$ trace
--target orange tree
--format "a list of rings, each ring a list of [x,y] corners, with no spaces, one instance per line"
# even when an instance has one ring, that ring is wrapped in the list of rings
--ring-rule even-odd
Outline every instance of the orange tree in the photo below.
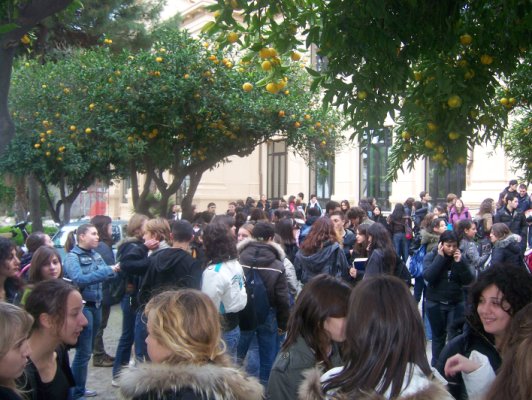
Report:
[[[96,179],[107,181],[115,177],[131,176],[134,207],[138,211],[148,213],[153,204],[152,185],[156,187],[161,197],[157,206],[161,215],[165,213],[169,199],[180,187],[187,176],[190,180],[183,207],[190,206],[202,173],[226,161],[232,155],[247,156],[258,145],[272,139],[284,139],[294,151],[309,159],[330,158],[343,143],[338,131],[340,120],[334,110],[325,111],[320,105],[319,99],[308,91],[308,78],[299,67],[286,69],[274,88],[260,90],[252,85],[260,76],[246,61],[239,60],[237,54],[219,49],[217,45],[192,39],[187,33],[164,28],[155,33],[155,45],[151,50],[134,52],[126,50],[115,56],[107,49],[111,39],[105,39],[100,48],[71,54],[55,63],[38,65],[31,62],[21,63],[15,70],[11,100],[18,131],[3,165],[21,173],[35,172],[43,184],[59,185],[61,196],[59,206],[71,204],[79,192]],[[137,172],[145,174],[144,185],[138,185]],[[57,219],[59,209],[56,203],[54,208]]]
[[[531,75],[530,64],[524,61],[530,53],[532,4],[527,0],[460,0],[433,2],[415,0],[399,2],[393,0],[367,1],[280,0],[270,1],[218,0],[211,8],[216,19],[203,28],[223,45],[236,41],[249,50],[248,58],[258,66],[264,61],[264,49],[273,46],[279,54],[290,54],[293,60],[299,60],[298,49],[304,51],[314,46],[318,54],[325,62],[326,67],[320,71],[308,70],[314,78],[314,86],[323,88],[325,104],[342,106],[356,137],[366,128],[381,127],[387,115],[395,119],[395,138],[390,159],[389,178],[394,178],[405,163],[411,168],[415,160],[427,156],[444,168],[454,163],[466,163],[467,149],[478,144],[500,140],[508,121],[508,113],[516,106],[532,99],[521,97],[512,79],[514,71],[521,65]],[[285,64],[276,62],[261,83],[274,79]],[[505,104],[500,102],[502,97],[514,100]]]

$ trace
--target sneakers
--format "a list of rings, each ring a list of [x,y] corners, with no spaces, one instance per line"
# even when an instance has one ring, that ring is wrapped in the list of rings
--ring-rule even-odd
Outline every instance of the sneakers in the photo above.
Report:
[[[96,367],[113,367],[114,357],[111,356],[107,354],[106,354],[102,356],[93,356],[93,366]]]
[[[84,395],[86,397],[95,397],[97,396],[97,392],[95,391],[86,389]]]
[[[113,379],[112,378],[111,384],[113,387],[117,388],[121,387],[120,386],[117,380]]]

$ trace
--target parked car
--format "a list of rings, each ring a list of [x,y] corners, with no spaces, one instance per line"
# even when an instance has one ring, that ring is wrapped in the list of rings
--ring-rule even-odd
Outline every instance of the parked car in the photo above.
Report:
[[[52,237],[52,241],[56,250],[57,250],[60,255],[63,260],[66,254],[64,247],[69,233],[77,229],[81,225],[90,222],[86,219],[83,219],[67,224],[60,228],[58,232]],[[112,248],[116,256],[116,244],[126,237],[126,226],[127,222],[123,220],[112,220],[112,233],[113,243]]]

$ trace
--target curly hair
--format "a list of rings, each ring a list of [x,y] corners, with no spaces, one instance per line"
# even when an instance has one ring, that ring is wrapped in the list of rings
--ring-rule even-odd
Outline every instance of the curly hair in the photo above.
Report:
[[[304,255],[309,255],[317,252],[327,244],[334,242],[339,242],[333,223],[328,217],[320,217],[313,224],[308,235],[305,239],[300,248]]]
[[[502,305],[505,301],[509,304],[509,308],[504,310],[511,316],[513,316],[526,305],[532,301],[532,276],[526,272],[524,268],[517,267],[499,264],[495,264],[479,276],[478,280],[472,285],[470,293],[470,301],[471,305],[470,312],[470,320],[473,326],[483,332],[484,330],[477,311],[478,306],[482,292],[491,285],[495,285],[501,292],[503,296],[501,302]]]
[[[5,263],[8,259],[11,259],[12,255],[12,251],[16,248],[14,242],[6,238],[0,236],[0,265]]]
[[[493,211],[493,205],[495,201],[491,198],[487,198],[483,200],[480,205],[478,214],[481,215],[487,214],[491,214]]]
[[[212,263],[217,263],[226,261],[237,258],[236,239],[227,225],[222,222],[213,222],[205,227],[203,235],[203,241],[207,258]]]

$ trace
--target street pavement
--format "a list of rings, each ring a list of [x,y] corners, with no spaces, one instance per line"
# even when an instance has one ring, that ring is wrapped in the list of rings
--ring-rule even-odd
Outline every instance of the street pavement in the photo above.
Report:
[[[89,365],[87,388],[98,392],[98,396],[93,399],[97,400],[112,400],[119,399],[119,389],[112,387],[111,383],[112,377],[112,368],[93,367],[91,358]],[[121,332],[121,312],[120,305],[118,304],[112,307],[110,316],[107,328],[104,331],[104,342],[107,353],[113,356],[115,355],[116,349]],[[73,360],[75,352],[73,349],[70,353],[70,359]]]

